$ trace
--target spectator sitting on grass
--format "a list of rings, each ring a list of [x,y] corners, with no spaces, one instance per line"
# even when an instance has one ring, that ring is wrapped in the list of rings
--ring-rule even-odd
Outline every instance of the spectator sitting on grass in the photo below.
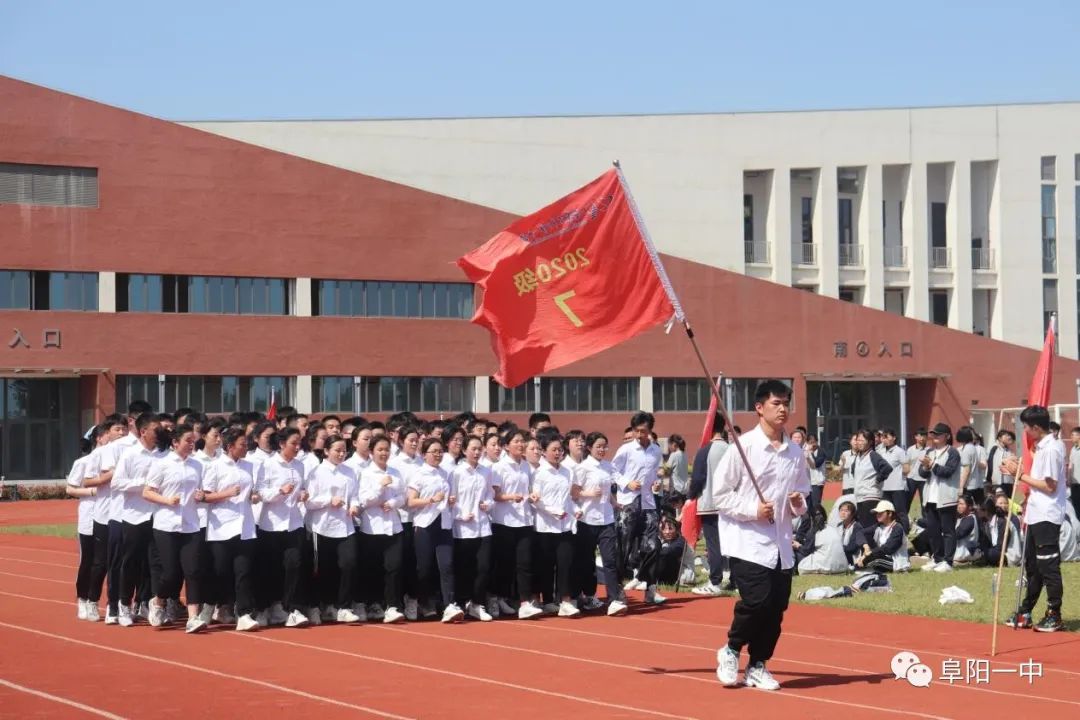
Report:
[[[897,522],[895,508],[891,502],[883,500],[878,502],[873,511],[878,523],[873,536],[873,548],[864,547],[864,554],[854,562],[856,566],[877,572],[903,572],[910,569],[907,546],[907,540],[902,526]]]
[[[981,534],[978,519],[974,512],[975,504],[972,494],[965,494],[959,498],[957,508],[958,516],[956,526],[956,549],[954,555],[954,563],[971,564],[982,560],[982,553],[979,542]]]
[[[985,553],[986,560],[989,565],[996,567],[1000,560],[1004,538],[1004,530],[1008,513],[1009,499],[1002,493],[996,495],[993,500],[987,499],[983,505],[989,516],[984,529],[985,534],[988,539],[988,548]],[[1020,559],[1020,523],[1018,517],[1014,514],[1011,518],[1012,527],[1009,531],[1009,540],[1006,559],[1010,566],[1018,566]]]
[[[868,544],[862,527],[856,521],[857,510],[854,502],[845,501],[840,504],[839,513],[841,520],[838,526],[845,555],[851,568],[856,558]]]
[[[816,535],[826,526],[827,520],[824,510],[821,506],[815,506],[810,516],[802,519],[794,535],[792,542],[796,568],[802,560],[812,554],[816,548]]]
[[[672,515],[665,513],[660,520],[659,534],[661,545],[657,569],[657,582],[672,585],[679,584],[679,574],[686,567],[693,569],[692,554],[688,563],[686,562],[687,546],[684,539],[681,535],[679,525]]]

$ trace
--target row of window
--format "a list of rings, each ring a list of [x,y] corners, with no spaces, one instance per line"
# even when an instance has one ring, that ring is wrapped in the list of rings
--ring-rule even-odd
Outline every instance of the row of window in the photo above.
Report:
[[[0,309],[45,310],[83,310],[96,311],[98,307],[98,273],[60,272],[13,270],[0,270]]]
[[[474,289],[470,283],[439,283],[329,280],[324,279],[312,281],[312,312],[316,316],[440,318],[469,319],[473,316]]]
[[[0,163],[0,204],[15,204],[98,208],[98,172],[96,168],[89,168],[8,163]]]
[[[118,273],[117,278],[116,308],[118,312],[148,312],[265,315],[287,315],[290,309],[286,280],[278,278],[249,278],[205,276],[130,274]]]
[[[420,413],[455,413],[474,409],[474,377],[388,377],[317,376],[313,378],[313,411],[341,413],[388,413],[409,410]],[[165,408],[192,407],[210,413],[268,410],[272,387],[279,406],[291,404],[295,394],[295,378],[279,376],[166,376],[162,382],[157,375],[118,375],[116,385],[117,408],[122,408],[139,398]],[[539,391],[531,380],[516,388],[507,389],[490,380],[491,413],[555,412],[560,413],[633,412],[639,408],[639,379],[635,377],[615,378],[545,378],[540,378]],[[679,378],[653,378],[654,408],[657,412],[705,412],[709,405],[709,388],[705,379]],[[730,384],[731,412],[753,411],[753,394],[760,379],[733,378]]]

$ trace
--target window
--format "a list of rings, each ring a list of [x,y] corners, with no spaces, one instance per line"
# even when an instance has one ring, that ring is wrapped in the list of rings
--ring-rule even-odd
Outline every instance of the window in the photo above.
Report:
[[[0,163],[0,203],[76,207],[98,207],[98,172],[96,168],[86,168],[8,163]]]
[[[96,311],[98,307],[98,274],[93,273],[6,270],[0,270],[0,309],[67,310],[81,310]]]
[[[179,407],[192,407],[206,413],[228,413],[240,411],[266,412],[269,408],[270,390],[274,389],[278,406],[290,404],[292,396],[292,379],[281,376],[170,376],[165,377],[164,396],[164,410],[173,410]],[[156,407],[158,403],[158,375],[145,376],[117,376],[117,408],[126,408],[131,401],[139,399],[146,400]]]
[[[810,197],[801,197],[801,219],[802,241],[805,245],[813,243],[813,199]]]
[[[1042,244],[1043,272],[1048,273],[1056,272],[1056,205],[1055,194],[1056,186],[1043,184],[1041,190],[1041,224]]]
[[[312,282],[312,300],[313,314],[324,316],[435,318],[470,319],[474,311],[474,289],[470,283],[440,283],[331,280],[325,279]]]
[[[125,412],[131,403],[137,400],[147,402],[156,407],[159,399],[159,379],[157,375],[129,375],[129,376],[116,376],[116,412]]]
[[[838,202],[838,218],[839,244],[848,245],[852,244],[854,240],[853,231],[853,213],[852,200],[849,198],[840,198]]]
[[[31,275],[30,271],[14,270],[0,270],[0,309],[30,309],[32,305],[31,300]]]
[[[931,322],[937,325],[944,326],[948,326],[949,306],[949,295],[948,291],[931,291]]]
[[[1040,162],[1040,166],[1041,180],[1045,182],[1055,182],[1056,178],[1056,156],[1042,156]]]
[[[489,389],[490,405],[492,412],[502,413],[507,412],[536,412],[536,406],[533,378],[528,380],[517,387],[509,389],[505,388],[492,379],[489,383]]]
[[[283,279],[166,275],[117,274],[117,312],[164,312],[259,315],[288,315],[287,281]]]
[[[1043,279],[1043,327],[1044,333],[1050,327],[1051,318],[1058,312],[1057,281],[1052,279]]]
[[[761,378],[731,378],[731,399],[729,412],[754,412],[754,398],[757,388],[765,379]],[[792,385],[792,379],[779,379],[791,389]],[[792,397],[791,409],[794,409],[795,401]]]
[[[838,291],[838,298],[844,302],[859,303],[861,293],[859,287],[840,287]]]
[[[98,311],[98,273],[62,272],[50,272],[49,277],[49,293],[48,308],[54,310],[73,310]]]
[[[552,412],[629,412],[638,409],[639,378],[541,378],[541,411]]]
[[[415,412],[457,412],[472,410],[475,379],[459,377],[364,377],[361,381],[361,412],[396,412],[408,410]]]
[[[711,393],[708,382],[703,378],[653,378],[653,387],[654,407],[657,412],[707,412],[710,403]]]
[[[885,311],[901,316],[905,316],[905,294],[903,289],[886,289],[884,295],[884,307]]]
[[[355,413],[354,386],[354,378],[350,376],[318,376],[313,378],[313,384],[314,412]]]
[[[931,246],[935,248],[943,248],[947,247],[947,207],[946,203],[940,202],[931,202]]]
[[[754,238],[753,225],[753,196],[750,194],[744,194],[744,242],[752,242]]]

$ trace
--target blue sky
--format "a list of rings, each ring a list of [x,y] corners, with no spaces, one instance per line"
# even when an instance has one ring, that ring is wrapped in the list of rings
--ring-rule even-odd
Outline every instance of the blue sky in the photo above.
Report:
[[[1014,2],[954,0],[771,2],[563,2],[497,2],[237,1],[132,2],[128,0],[0,2],[0,73],[168,119],[271,119],[710,112],[1080,100],[1080,65],[1075,50],[1080,24],[1080,3],[1057,1]]]

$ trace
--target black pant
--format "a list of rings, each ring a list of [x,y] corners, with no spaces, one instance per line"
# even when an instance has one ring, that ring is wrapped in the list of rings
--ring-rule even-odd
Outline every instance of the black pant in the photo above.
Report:
[[[316,575],[316,553],[313,533],[305,528],[301,533],[302,540],[301,551],[301,561],[295,601],[300,607],[317,607],[321,603]]]
[[[253,612],[256,604],[253,585],[256,553],[258,544],[256,539],[242,540],[239,535],[227,540],[206,542],[213,559],[215,579],[217,583],[217,603],[227,606],[235,605],[237,615],[242,616]]]
[[[366,568],[364,574],[366,578],[382,577],[382,601],[386,608],[401,608],[403,601],[403,566],[404,532],[391,535],[367,535],[357,532],[357,538],[360,555]],[[373,603],[376,598],[370,598]]]
[[[100,600],[103,585],[108,569],[109,525],[95,522],[93,528],[93,557],[86,598],[96,603]]]
[[[414,525],[410,522],[402,522],[402,583],[404,594],[416,600],[420,595],[418,579],[418,565],[416,558]]]
[[[545,603],[557,603],[563,599],[573,597],[577,594],[574,584],[573,568],[574,554],[573,533],[569,532],[555,533],[537,532],[540,547],[538,579],[540,591]]]
[[[926,523],[926,529],[934,562],[939,563],[944,561],[951,566],[954,561],[956,542],[955,534],[957,514],[956,506],[939,507],[934,503],[927,503],[924,507],[923,517]]]
[[[813,514],[814,509],[822,506],[824,485],[811,485],[811,494],[808,509]]]
[[[202,530],[188,533],[153,530],[153,540],[158,549],[162,565],[162,570],[156,595],[160,599],[172,598],[178,595],[182,584],[186,583],[186,601],[188,605],[201,603],[201,586]]]
[[[1075,513],[1078,518],[1080,518],[1080,484],[1070,486],[1070,500]]]
[[[274,602],[280,602],[285,610],[289,612],[301,609],[301,601],[298,594],[300,580],[301,558],[304,542],[304,532],[303,528],[290,531],[270,531],[258,530],[258,565],[262,579],[262,597],[257,598],[257,603],[261,609],[269,608]]]
[[[659,518],[656,510],[638,510],[633,506],[620,510],[619,520],[620,526],[619,530],[622,555],[627,558],[625,565],[620,572],[620,576],[629,576],[630,569],[637,568],[637,579],[649,585],[655,584],[657,564],[660,549],[659,532]]]
[[[748,645],[750,663],[765,662],[771,658],[781,633],[783,615],[788,606],[792,581],[791,571],[779,569],[779,564],[773,569],[752,562],[730,557],[731,577],[739,592],[739,599],[734,606],[734,616],[728,635],[728,645],[737,652]]]
[[[95,541],[93,534],[86,535],[78,534],[80,556],[76,579],[76,599],[84,600],[89,598],[91,583],[91,577],[94,565]],[[100,582],[97,589],[100,598]]]
[[[533,526],[514,527],[493,523],[493,537],[495,560],[495,580],[496,594],[508,601],[516,599],[522,602],[530,600],[533,592],[533,578],[535,531]]]
[[[908,491],[907,509],[910,516],[911,509],[911,505],[914,501],[916,493],[918,494],[921,508],[925,505],[924,490],[926,481],[922,480],[914,480],[908,477],[907,481]]]
[[[203,526],[200,530],[202,537],[200,565],[202,576],[202,602],[214,605],[224,604],[221,599],[222,590],[221,582],[216,573],[216,565],[211,548],[206,539],[207,535],[207,528]]]
[[[438,570],[437,585],[441,594],[443,606],[447,606],[455,602],[455,585],[453,557],[453,538],[451,530],[442,528],[438,519],[427,527],[414,526],[414,538],[418,579],[418,591],[422,599],[427,600],[436,595],[436,565]]]
[[[106,564],[107,568],[108,602],[108,613],[117,616],[122,583],[123,541],[123,530],[121,521],[109,521],[107,528],[107,555]]]
[[[456,588],[456,596],[459,600],[470,601],[481,606],[485,603],[489,586],[492,557],[492,541],[490,536],[478,538],[455,538],[453,542],[453,557]]]
[[[333,605],[340,609],[350,608],[354,601],[352,592],[357,562],[356,545],[354,538],[350,536],[341,538],[324,536],[316,533],[312,536],[317,560],[317,576],[318,602],[324,605]]]
[[[893,490],[891,491],[884,491],[885,498],[894,505],[896,512],[896,518],[903,529],[906,536],[910,528],[910,520],[908,512],[908,508],[910,503],[908,494],[906,490]]]
[[[856,512],[857,522],[871,535],[876,525],[876,519],[873,511],[880,499],[863,500],[858,502]]]
[[[1028,534],[1024,558],[1025,574],[1027,578],[1027,591],[1019,612],[1029,613],[1033,610],[1044,587],[1047,594],[1047,612],[1060,614],[1063,592],[1063,587],[1060,566],[1060,525],[1045,521],[1029,525],[1027,529]]]
[[[151,519],[142,523],[134,524],[125,521],[121,523],[123,536],[123,554],[121,574],[120,601],[125,604],[133,600],[140,601],[146,597],[146,588],[149,583],[150,592],[153,596],[170,598],[174,595],[162,595],[159,586],[159,573],[151,574],[150,552],[155,538]],[[175,590],[179,593],[179,585]]]
[[[706,557],[709,568],[709,582],[718,588],[722,583],[724,570],[728,561],[722,556],[718,527],[718,514],[700,515],[701,524],[706,546]]]
[[[575,538],[576,547],[575,562],[579,565],[576,574],[578,589],[587,596],[595,596],[598,583],[595,556],[596,550],[599,548],[607,600],[620,600],[623,594],[617,571],[617,532],[614,523],[606,525],[590,525],[579,521]]]

